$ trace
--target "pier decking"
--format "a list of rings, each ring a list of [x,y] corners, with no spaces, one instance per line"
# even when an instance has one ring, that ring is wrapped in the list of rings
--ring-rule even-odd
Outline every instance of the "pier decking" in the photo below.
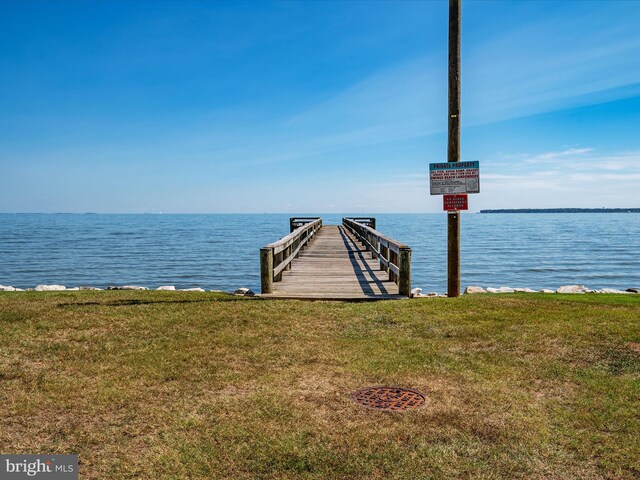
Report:
[[[344,219],[342,225],[322,225],[322,219],[291,219],[291,234],[277,242],[266,246],[261,251],[262,297],[281,298],[357,300],[399,299],[408,297],[410,289],[410,250],[407,246],[386,237],[375,230],[375,219],[369,217],[357,219]]]

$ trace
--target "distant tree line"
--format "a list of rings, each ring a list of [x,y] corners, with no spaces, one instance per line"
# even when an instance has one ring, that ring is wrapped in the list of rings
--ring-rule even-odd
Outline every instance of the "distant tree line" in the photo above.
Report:
[[[492,209],[480,210],[480,213],[640,213],[640,208],[552,208],[538,209],[529,208],[525,209]]]

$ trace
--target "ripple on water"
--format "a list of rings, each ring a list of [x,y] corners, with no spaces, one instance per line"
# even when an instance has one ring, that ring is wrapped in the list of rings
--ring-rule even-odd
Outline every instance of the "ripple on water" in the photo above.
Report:
[[[259,290],[258,248],[288,234],[289,215],[62,215],[0,214],[0,284],[28,288],[44,282],[71,286],[88,284],[103,287],[116,283],[137,283],[151,287],[170,283],[179,288],[197,287],[230,290],[242,285]],[[511,285],[535,288],[554,287],[569,283],[582,283],[594,288],[626,288],[640,284],[640,214],[546,214],[484,215],[464,214],[462,218],[462,284],[489,286]],[[446,215],[440,214],[400,215],[376,214],[379,230],[410,245],[413,250],[412,276],[414,286],[441,292],[446,289]],[[343,215],[323,215],[325,224],[339,223]]]

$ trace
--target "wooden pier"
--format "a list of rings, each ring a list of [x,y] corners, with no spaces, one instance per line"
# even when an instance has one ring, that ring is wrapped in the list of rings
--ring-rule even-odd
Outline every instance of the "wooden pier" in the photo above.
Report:
[[[273,298],[282,298],[352,300],[356,301],[407,298],[411,293],[411,249],[406,245],[385,236],[375,229],[375,219],[371,217],[344,218],[341,225],[323,225],[321,218],[298,218],[291,218],[290,225],[291,233],[278,241],[261,248],[261,277],[262,297]]]

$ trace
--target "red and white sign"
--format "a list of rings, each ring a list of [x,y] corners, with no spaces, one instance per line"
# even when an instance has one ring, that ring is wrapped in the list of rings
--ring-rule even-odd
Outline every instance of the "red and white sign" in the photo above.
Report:
[[[468,210],[468,194],[457,194],[455,195],[443,195],[443,206],[445,211]]]
[[[479,193],[479,161],[469,161],[467,162],[457,162],[435,163],[429,164],[430,178],[430,195],[445,195]]]

